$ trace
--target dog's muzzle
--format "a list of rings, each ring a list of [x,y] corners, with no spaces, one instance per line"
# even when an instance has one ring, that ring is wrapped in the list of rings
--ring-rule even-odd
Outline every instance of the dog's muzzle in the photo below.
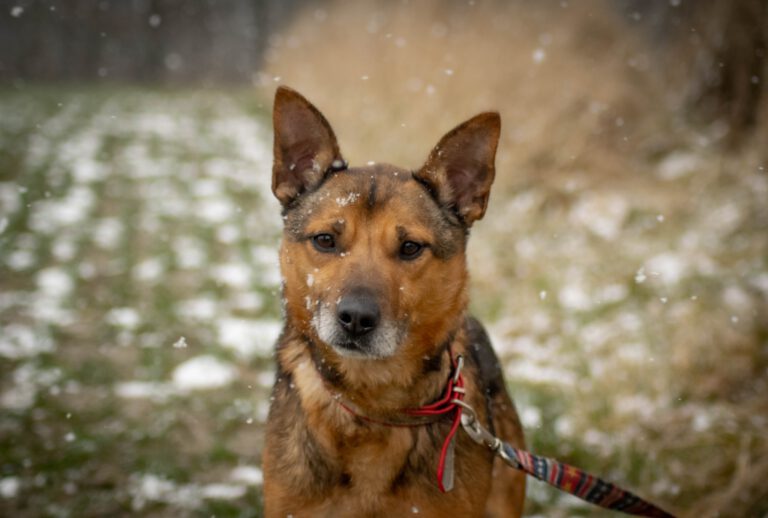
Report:
[[[334,307],[329,304],[321,304],[312,321],[320,339],[332,347],[342,356],[362,358],[381,358],[389,356],[396,350],[400,335],[393,323],[385,321],[382,316],[382,309],[375,293],[367,288],[357,287],[343,294]]]

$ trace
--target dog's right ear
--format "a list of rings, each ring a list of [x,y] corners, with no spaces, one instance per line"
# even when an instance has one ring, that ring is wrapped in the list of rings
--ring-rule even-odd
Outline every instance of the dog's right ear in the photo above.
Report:
[[[346,164],[341,155],[335,135],[329,123],[318,109],[297,92],[281,85],[276,91],[273,115],[274,137],[274,156],[272,186],[273,193],[284,207],[304,192],[311,190],[319,184],[328,170],[343,168]]]

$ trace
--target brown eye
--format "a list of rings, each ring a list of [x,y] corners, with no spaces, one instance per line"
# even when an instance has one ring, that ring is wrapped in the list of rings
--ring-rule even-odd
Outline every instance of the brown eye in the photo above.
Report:
[[[334,237],[330,234],[325,233],[323,234],[319,234],[312,237],[312,242],[314,246],[318,251],[325,252],[331,252],[335,251],[336,247],[335,241]]]
[[[424,246],[418,243],[411,241],[406,241],[401,245],[400,252],[400,258],[404,260],[410,260],[414,259],[420,255],[424,247]]]

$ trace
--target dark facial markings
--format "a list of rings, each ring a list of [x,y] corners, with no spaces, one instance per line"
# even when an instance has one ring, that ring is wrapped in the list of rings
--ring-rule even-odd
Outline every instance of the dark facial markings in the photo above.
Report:
[[[334,237],[337,245],[339,237],[344,233],[346,220],[340,215],[345,211],[363,207],[369,211],[385,210],[396,202],[403,217],[416,218],[420,225],[428,228],[432,237],[428,243],[420,239],[413,239],[402,223],[395,227],[399,243],[396,256],[402,259],[417,259],[427,247],[436,258],[446,260],[464,248],[466,241],[466,228],[459,221],[453,211],[439,205],[425,185],[406,172],[394,170],[389,166],[377,165],[370,168],[355,168],[334,173],[315,190],[300,197],[295,204],[285,211],[285,237],[291,241],[298,242],[311,239],[320,234],[328,234]],[[318,217],[333,217],[334,210],[340,217],[325,230],[315,228],[315,232],[308,232],[307,227]],[[331,251],[329,247],[322,247],[324,251]],[[396,213],[395,220],[400,219]]]
[[[376,176],[371,176],[371,181],[367,201],[367,205],[370,211],[374,208],[376,203],[377,189]]]

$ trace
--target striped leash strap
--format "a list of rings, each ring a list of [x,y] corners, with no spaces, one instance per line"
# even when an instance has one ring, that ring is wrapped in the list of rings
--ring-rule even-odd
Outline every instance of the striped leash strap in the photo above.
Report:
[[[462,408],[461,423],[465,431],[477,442],[488,446],[510,466],[549,484],[558,489],[598,506],[632,515],[656,518],[674,518],[674,516],[628,491],[580,469],[555,460],[534,455],[526,451],[515,448],[494,436],[480,424],[472,407],[459,399],[452,402]]]

